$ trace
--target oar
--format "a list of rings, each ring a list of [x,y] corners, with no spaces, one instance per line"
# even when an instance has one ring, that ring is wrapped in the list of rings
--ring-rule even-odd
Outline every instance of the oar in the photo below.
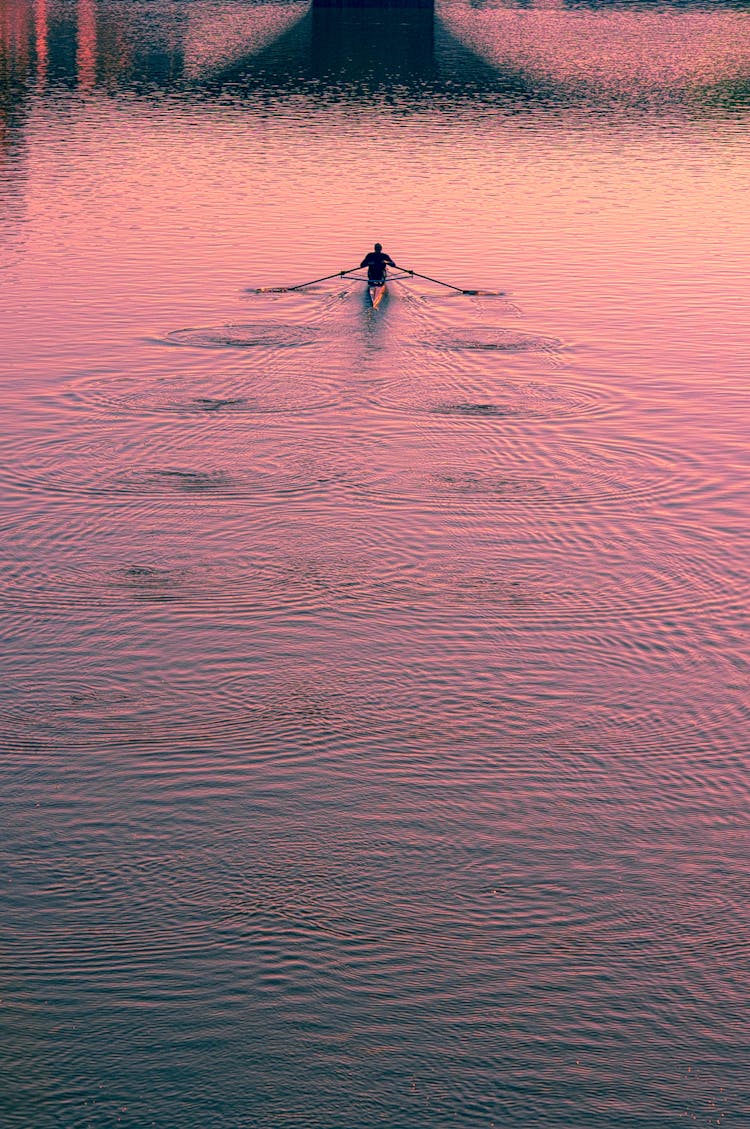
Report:
[[[453,290],[459,293],[466,295],[502,296],[505,292],[461,288],[449,283],[419,273],[413,270],[399,266],[396,267],[410,276],[424,279]]]
[[[359,268],[351,268],[348,270],[344,270],[335,272],[327,276],[323,276],[310,281],[292,286],[282,287],[266,287],[258,288],[255,293],[279,293],[299,290],[319,282],[328,280],[337,277],[344,277]]]

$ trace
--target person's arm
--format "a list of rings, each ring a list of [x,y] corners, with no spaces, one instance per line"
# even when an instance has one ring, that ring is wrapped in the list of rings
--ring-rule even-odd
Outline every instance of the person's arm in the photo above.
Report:
[[[369,265],[370,255],[372,253],[368,253],[360,264],[360,269],[365,267]]]
[[[391,257],[386,254],[384,258],[387,263],[395,268],[397,266],[394,262],[391,258]]]

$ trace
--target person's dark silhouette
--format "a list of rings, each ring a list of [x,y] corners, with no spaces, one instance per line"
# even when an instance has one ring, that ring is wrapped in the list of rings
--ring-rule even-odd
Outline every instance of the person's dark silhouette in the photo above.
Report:
[[[382,282],[386,276],[386,269],[387,265],[395,267],[395,264],[388,254],[383,252],[381,243],[374,244],[374,250],[368,253],[360,264],[360,268],[367,268],[368,272],[368,280],[375,282]]]

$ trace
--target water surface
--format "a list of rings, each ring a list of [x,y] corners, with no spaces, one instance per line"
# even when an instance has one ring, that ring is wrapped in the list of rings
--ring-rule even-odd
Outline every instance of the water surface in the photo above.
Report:
[[[3,445],[0,460],[3,678],[0,682],[2,869],[3,1124],[10,1127],[491,1126],[667,1129],[683,1125],[748,1124],[747,375],[750,363],[748,164],[749,17],[741,4],[441,4],[433,14],[312,11],[305,3],[4,0],[0,9],[0,198]],[[418,278],[395,284],[375,315],[359,283],[339,278],[296,293],[255,293],[355,266],[376,238],[407,268],[499,296],[464,296]]]

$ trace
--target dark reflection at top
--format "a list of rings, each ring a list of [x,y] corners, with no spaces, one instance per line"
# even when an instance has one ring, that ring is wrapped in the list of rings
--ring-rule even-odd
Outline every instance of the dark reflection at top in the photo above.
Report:
[[[34,74],[45,85],[114,90],[128,88],[143,92],[179,91],[197,97],[230,89],[236,97],[243,90],[297,91],[323,83],[334,93],[346,90],[348,97],[402,83],[417,93],[424,84],[432,88],[448,77],[455,93],[457,86],[495,88],[505,85],[496,73],[454,42],[448,45],[448,75],[435,58],[435,17],[431,9],[313,8],[303,3],[249,5],[236,3],[236,19],[227,18],[227,6],[151,4],[147,12],[137,5],[79,0],[78,4],[52,4],[44,28],[44,52],[34,31],[30,3],[19,3],[20,38],[24,41],[24,60],[20,67],[14,37],[4,37],[0,49],[6,68],[17,67],[17,94]],[[197,39],[216,47],[205,51],[205,63]],[[267,19],[271,8],[280,16],[275,20]]]
[[[707,15],[748,7],[750,0],[718,0],[708,8],[696,0],[678,0],[667,6],[647,0],[558,0],[517,0],[499,5],[496,0],[471,0],[436,8],[363,8],[316,5],[300,0],[265,3],[154,0],[147,4],[121,0],[6,0],[0,20],[0,70],[3,105],[18,108],[29,90],[66,89],[82,91],[131,92],[152,96],[170,93],[192,100],[303,93],[321,101],[394,100],[403,112],[426,103],[489,100],[508,106],[553,105],[556,112],[582,102],[605,103],[608,93],[597,81],[569,83],[564,67],[549,66],[550,42],[540,66],[533,53],[535,30],[530,31],[532,52],[515,56],[501,26],[482,24],[479,33],[490,36],[488,46],[462,33],[463,23],[487,9],[510,16],[521,11],[543,18],[550,7],[630,12],[658,9],[678,17],[682,8],[703,9]],[[729,81],[717,74],[712,104],[745,106],[750,92],[750,78],[734,73]]]
[[[254,92],[312,94],[321,101],[347,101],[394,100],[405,112],[426,102],[457,101],[491,95],[513,100],[532,98],[535,92],[522,75],[496,70],[466,48],[447,31],[431,10],[423,8],[390,10],[313,7],[285,34],[254,58],[244,59],[193,84],[193,93],[230,91],[235,95]]]
[[[400,102],[407,90],[418,100],[449,90],[451,99],[484,91],[529,96],[533,93],[521,75],[501,74],[466,49],[444,29],[430,8],[337,8],[298,3],[216,5],[200,1],[179,6],[158,0],[146,6],[119,0],[17,0],[0,30],[0,61],[6,94],[16,101],[31,88],[102,89],[113,93],[126,89],[145,94],[176,93],[199,99],[230,91],[234,97],[264,91],[273,93],[313,91],[318,97],[351,99],[400,87]]]
[[[17,221],[23,216],[25,209],[25,198],[23,190],[26,178],[26,156],[25,127],[27,112],[23,95],[25,90],[32,84],[44,63],[44,49],[35,48],[35,26],[29,5],[8,3],[0,6],[0,238],[6,258],[10,249],[10,240],[17,231]]]

